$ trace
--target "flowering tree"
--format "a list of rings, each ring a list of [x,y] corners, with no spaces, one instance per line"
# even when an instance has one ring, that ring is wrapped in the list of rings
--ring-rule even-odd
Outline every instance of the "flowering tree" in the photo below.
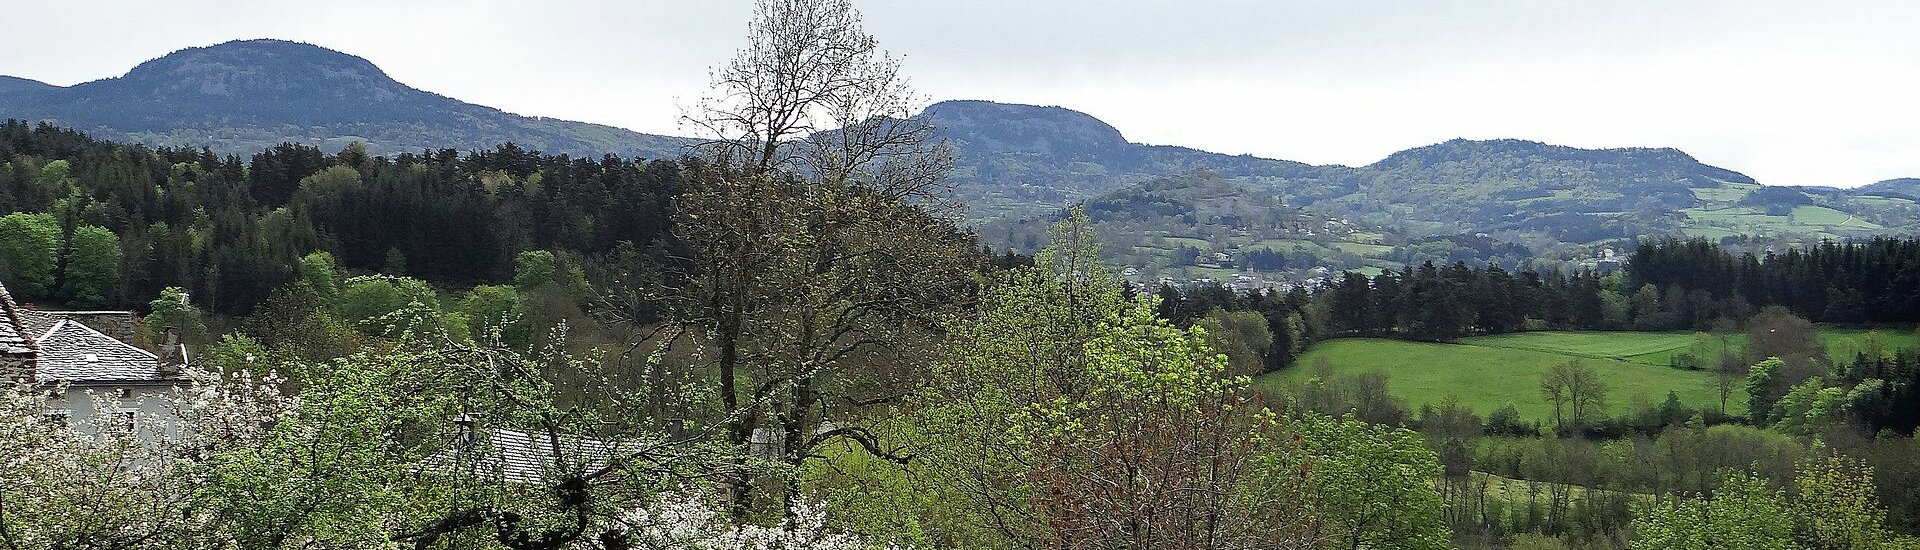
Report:
[[[918,447],[936,490],[965,501],[999,538],[986,545],[1011,548],[1445,548],[1448,539],[1431,479],[1439,475],[1436,457],[1410,432],[1318,417],[1284,418],[1269,410],[1247,389],[1248,379],[1227,373],[1227,363],[1199,329],[1179,329],[1158,318],[1151,298],[1129,300],[1099,259],[1084,215],[1076,213],[1053,230],[1053,246],[1039,255],[1033,268],[1015,270],[984,289],[978,312],[956,322],[945,359],[936,364],[934,388],[923,396]]]
[[[735,525],[697,493],[672,492],[663,494],[649,506],[630,511],[624,518],[633,548],[691,550],[855,550],[875,547],[864,538],[828,529],[826,510],[814,502],[799,500],[793,510],[779,525],[770,527],[751,524]]]
[[[259,384],[243,373],[223,380],[204,372],[193,372],[196,383],[168,400],[174,419],[136,413],[133,422],[124,422],[117,399],[91,394],[95,412],[88,420],[71,424],[47,414],[49,388],[19,380],[0,392],[0,477],[0,544],[10,548],[128,548],[213,547],[232,542],[230,535],[212,527],[217,521],[201,491],[213,473],[208,459],[216,454],[258,443],[264,427],[291,407],[271,380]]]
[[[557,406],[541,369],[578,362],[560,355],[525,357],[506,350],[461,346],[443,338],[437,345],[415,339],[379,355],[363,353],[323,365],[282,366],[266,370],[302,372],[306,380],[297,398],[282,394],[278,377],[257,378],[236,367],[226,376],[204,371],[168,399],[169,418],[141,418],[131,425],[119,422],[114,399],[97,399],[104,422],[58,423],[46,415],[46,389],[21,381],[0,394],[0,548],[465,548],[554,549],[709,548],[715,550],[865,548],[864,540],[828,530],[823,509],[801,505],[776,528],[736,523],[711,513],[712,478],[745,467],[709,428],[675,440],[623,426],[597,413]],[[214,349],[209,363],[271,359]],[[504,433],[525,434],[518,448],[507,446]]]

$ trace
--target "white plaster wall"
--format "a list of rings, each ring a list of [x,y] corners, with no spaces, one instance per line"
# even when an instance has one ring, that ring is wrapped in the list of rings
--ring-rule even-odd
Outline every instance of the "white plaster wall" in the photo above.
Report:
[[[137,385],[91,385],[69,387],[63,394],[47,401],[48,413],[65,412],[68,416],[68,423],[79,428],[91,428],[97,425],[96,410],[93,400],[95,396],[108,398],[116,411],[135,411],[139,429],[144,436],[177,434],[176,418],[170,406],[170,399],[174,394],[174,388],[167,386]],[[117,398],[118,390],[129,390],[129,397]],[[115,418],[110,420],[116,422],[121,421]]]

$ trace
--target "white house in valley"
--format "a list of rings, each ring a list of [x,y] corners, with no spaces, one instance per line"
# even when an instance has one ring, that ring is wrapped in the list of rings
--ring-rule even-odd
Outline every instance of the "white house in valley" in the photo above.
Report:
[[[133,313],[120,311],[41,311],[15,303],[5,286],[0,284],[0,380],[25,380],[52,393],[46,413],[50,421],[69,422],[96,422],[95,396],[111,400],[110,413],[123,416],[115,420],[129,422],[138,417],[170,417],[165,402],[174,389],[190,381],[184,372],[187,361],[186,349],[169,329],[161,355],[133,346]]]

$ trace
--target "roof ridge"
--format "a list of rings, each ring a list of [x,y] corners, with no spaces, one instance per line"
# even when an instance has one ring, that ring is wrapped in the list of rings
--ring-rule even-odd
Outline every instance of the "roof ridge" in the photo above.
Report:
[[[59,319],[42,334],[32,338],[36,343],[40,343],[48,338],[58,331],[63,325],[67,324],[71,321],[67,319]]]
[[[48,329],[46,333],[35,340],[36,343],[51,337],[60,331],[61,327],[69,325],[74,326],[126,348],[135,351],[157,361],[159,356],[151,352],[108,335],[82,323],[67,319],[62,319]]]

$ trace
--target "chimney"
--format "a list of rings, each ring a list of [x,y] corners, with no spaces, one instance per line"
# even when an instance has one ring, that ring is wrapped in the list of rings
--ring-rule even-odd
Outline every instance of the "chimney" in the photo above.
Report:
[[[177,329],[171,326],[164,327],[160,352],[158,356],[158,373],[162,376],[175,376],[181,374],[187,360],[185,345],[181,343]]]
[[[478,417],[462,411],[453,421],[459,431],[455,441],[456,451],[463,451],[470,450],[475,442],[474,428],[477,422]]]

